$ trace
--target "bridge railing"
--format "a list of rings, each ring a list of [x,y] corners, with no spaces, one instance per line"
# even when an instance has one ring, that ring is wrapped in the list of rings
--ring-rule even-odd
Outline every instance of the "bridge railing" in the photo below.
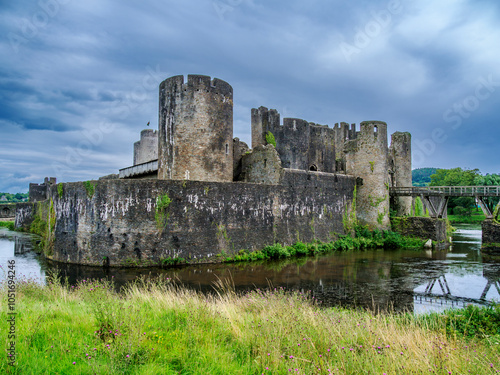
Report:
[[[500,186],[430,186],[426,187],[394,187],[390,188],[390,193],[394,195],[406,195],[410,196],[425,195],[458,196],[479,196],[483,197],[488,196],[500,196]]]

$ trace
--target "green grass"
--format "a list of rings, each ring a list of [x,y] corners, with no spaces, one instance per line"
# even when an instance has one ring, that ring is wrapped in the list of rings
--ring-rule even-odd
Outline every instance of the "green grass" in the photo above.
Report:
[[[486,219],[485,215],[482,213],[476,213],[470,216],[454,215],[448,215],[448,220],[452,223],[480,223]]]
[[[12,221],[0,221],[0,227],[5,227],[9,229],[10,230],[14,231],[15,229],[15,223]]]
[[[256,290],[240,297],[222,283],[216,294],[208,296],[177,287],[168,279],[139,281],[129,286],[119,295],[115,293],[113,285],[105,281],[86,280],[73,287],[65,287],[56,279],[44,287],[27,281],[18,283],[16,305],[17,312],[16,341],[17,367],[9,367],[5,356],[0,362],[0,374],[244,374],[407,374],[411,373],[460,374],[490,374],[500,370],[498,359],[500,351],[491,336],[463,338],[447,331],[444,319],[438,318],[426,321],[409,315],[373,314],[365,311],[336,308],[322,309],[304,294],[276,289],[269,291]],[[0,315],[4,335],[6,331],[6,309],[2,308]],[[2,306],[7,306],[5,285],[1,289]]]
[[[284,246],[278,243],[266,247],[261,250],[250,252],[246,250],[242,250],[232,256],[221,255],[223,262],[234,262],[278,259],[289,258],[301,256],[326,254],[331,252],[338,251],[364,250],[380,248],[422,248],[424,243],[421,239],[410,237],[405,237],[396,232],[388,231],[370,231],[367,227],[357,226],[355,229],[355,236],[343,235],[339,235],[337,240],[329,242],[316,241],[312,243],[307,243],[298,242],[290,246]]]
[[[466,338],[492,339],[496,346],[500,343],[500,305],[494,305],[487,307],[481,307],[470,305],[463,309],[448,310],[445,314],[432,314],[420,317],[418,320],[428,326],[436,326],[437,329],[443,329],[450,336],[460,336]]]

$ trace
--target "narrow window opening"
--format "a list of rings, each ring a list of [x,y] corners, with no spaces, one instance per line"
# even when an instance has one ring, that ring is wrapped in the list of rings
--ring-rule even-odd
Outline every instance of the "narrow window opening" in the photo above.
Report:
[[[226,142],[225,149],[226,155],[229,155],[229,146]]]
[[[267,159],[264,159],[264,168],[268,167],[267,166]]]
[[[377,138],[378,136],[378,126],[375,125],[374,128],[374,137]]]

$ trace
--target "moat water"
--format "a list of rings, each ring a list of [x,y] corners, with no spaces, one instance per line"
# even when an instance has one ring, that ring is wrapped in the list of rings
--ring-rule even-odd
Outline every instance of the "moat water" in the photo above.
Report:
[[[283,287],[289,290],[297,290],[310,293],[325,306],[353,306],[378,310],[411,311],[418,313],[463,307],[468,304],[486,305],[492,301],[500,302],[500,260],[483,257],[480,252],[481,242],[481,227],[477,225],[455,225],[458,229],[453,236],[453,244],[450,250],[442,251],[387,250],[336,253],[317,257],[307,257],[290,260],[256,263],[195,265],[168,269],[108,269],[60,264],[48,261],[32,252],[33,236],[0,228],[0,280],[4,280],[8,259],[15,259],[17,276],[21,278],[29,278],[44,284],[48,270],[55,270],[72,284],[82,279],[106,277],[113,280],[118,288],[142,275],[154,275],[162,274],[178,281],[187,287],[205,292],[213,292],[217,279],[229,280],[237,291]]]

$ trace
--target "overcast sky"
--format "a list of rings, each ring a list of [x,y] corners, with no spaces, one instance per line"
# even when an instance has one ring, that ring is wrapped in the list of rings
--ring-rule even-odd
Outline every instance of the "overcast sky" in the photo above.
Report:
[[[278,109],[282,117],[294,117],[332,126],[338,122],[358,123],[365,120],[380,120],[389,123],[389,132],[410,131],[413,137],[413,167],[479,168],[482,173],[500,173],[499,151],[500,129],[500,3],[496,0],[343,1],[337,0],[215,0],[146,0],[138,1],[84,0],[0,0],[0,192],[27,192],[29,182],[41,182],[45,176],[56,176],[60,182],[94,179],[133,164],[133,145],[148,122],[156,130],[158,121],[158,83],[173,75],[202,74],[226,80],[234,88],[234,136],[250,143],[250,109],[262,106]]]

